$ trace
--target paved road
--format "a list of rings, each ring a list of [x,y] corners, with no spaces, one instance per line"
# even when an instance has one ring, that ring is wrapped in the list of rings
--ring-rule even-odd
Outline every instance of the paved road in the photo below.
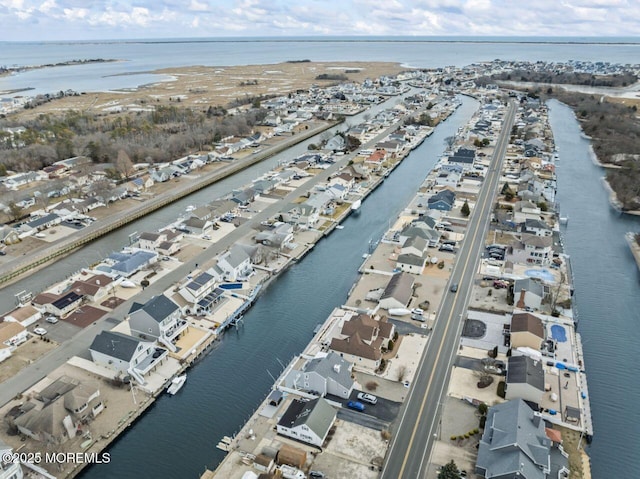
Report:
[[[308,191],[319,182],[325,181],[341,167],[345,165],[358,154],[354,153],[342,157],[327,169],[313,177],[303,185],[289,194],[282,200],[270,205],[262,211],[190,260],[181,265],[172,272],[160,278],[133,298],[123,303],[113,310],[111,316],[120,320],[125,318],[133,301],[144,303],[152,297],[163,292],[193,271],[197,267],[207,269],[207,265],[217,255],[240,240],[250,232],[254,226],[278,213],[284,204],[292,201]],[[22,370],[15,376],[3,382],[0,391],[0,405],[4,405],[19,393],[25,390],[65,362],[71,357],[86,352],[96,335],[103,330],[110,330],[113,326],[113,322],[104,318],[82,330],[76,335],[63,343],[57,348]],[[362,145],[362,148],[371,148],[381,139],[399,127],[400,122],[387,128],[369,142]]]
[[[440,306],[435,325],[398,423],[382,474],[382,479],[415,479],[425,477],[431,452],[437,432],[441,401],[448,382],[452,361],[457,349],[463,323],[462,318],[467,306],[480,254],[483,247],[502,164],[515,114],[515,108],[512,103],[507,110],[501,134],[496,144],[493,160],[469,223],[466,236],[458,254],[458,259],[451,275],[450,284],[459,284],[458,293],[447,291]]]

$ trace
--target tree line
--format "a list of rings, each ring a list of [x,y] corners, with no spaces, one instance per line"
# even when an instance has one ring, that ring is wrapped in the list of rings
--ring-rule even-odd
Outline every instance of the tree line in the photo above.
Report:
[[[249,135],[254,127],[262,122],[268,112],[262,108],[253,108],[230,115],[223,107],[210,107],[203,112],[176,106],[158,106],[151,112],[140,112],[112,117],[77,111],[68,111],[60,115],[43,114],[32,120],[21,122],[9,118],[0,121],[0,164],[6,169],[17,171],[34,171],[62,159],[83,155],[89,157],[96,163],[107,163],[115,161],[121,150],[134,162],[147,162],[152,163],[169,161],[193,151],[210,149],[224,137]],[[25,127],[24,132],[12,134],[1,129],[8,127]]]

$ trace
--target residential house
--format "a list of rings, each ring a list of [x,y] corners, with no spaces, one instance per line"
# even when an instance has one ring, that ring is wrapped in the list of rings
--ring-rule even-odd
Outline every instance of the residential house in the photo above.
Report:
[[[72,415],[64,406],[64,401],[61,397],[56,400],[43,406],[31,401],[20,407],[26,409],[23,414],[15,418],[14,423],[20,433],[37,441],[52,445],[57,445],[62,444],[76,436],[77,432],[77,423],[73,420]]]
[[[278,434],[321,448],[328,434],[336,419],[337,414],[335,409],[323,398],[319,398],[309,401],[294,399],[278,422],[276,428]]]
[[[163,241],[164,241],[165,237],[162,232],[144,232],[139,235],[138,242],[140,248],[147,250],[155,250],[158,245]]]
[[[109,285],[114,281],[110,276],[102,275],[94,275],[88,278],[75,281],[70,287],[69,289],[86,298],[90,302],[97,302],[106,296],[109,291]]]
[[[24,326],[18,322],[11,322],[7,320],[0,322],[0,345],[3,345],[13,349],[14,348],[28,340],[28,332]]]
[[[198,235],[205,235],[212,231],[214,227],[214,221],[211,219],[203,219],[193,216],[184,221],[184,226],[192,233]]]
[[[256,191],[252,188],[249,187],[239,191],[234,191],[230,200],[236,203],[240,206],[247,206],[256,199]]]
[[[436,185],[454,188],[456,188],[461,179],[461,175],[459,173],[452,171],[440,171],[436,177],[435,181]]]
[[[230,200],[216,200],[208,204],[211,210],[213,219],[218,219],[224,216],[234,213],[238,207],[238,203]]]
[[[420,235],[416,235],[408,238],[404,243],[401,249],[400,254],[411,254],[417,256],[422,256],[427,250],[428,244],[426,240],[422,237]]]
[[[0,225],[0,243],[6,245],[10,245],[18,243],[21,241],[18,232],[13,228],[9,226],[5,225]]]
[[[425,254],[420,255],[410,254],[399,254],[396,261],[396,268],[403,272],[419,275],[423,274],[426,265],[427,259],[427,255]]]
[[[332,338],[329,348],[351,363],[362,369],[374,371],[379,368],[382,355],[382,349],[388,347],[389,342],[393,337],[395,330],[394,325],[387,321],[386,317],[374,317],[364,314],[360,314],[343,322],[340,334]]]
[[[335,135],[327,141],[323,148],[326,150],[330,150],[335,152],[338,151],[344,151],[346,148],[346,143],[345,138],[341,135]]]
[[[437,246],[442,236],[440,232],[435,229],[436,221],[432,218],[428,216],[423,216],[420,221],[415,221],[406,226],[400,233],[398,237],[400,243],[404,245],[410,238],[419,237],[424,239],[427,243],[429,247],[433,247]]]
[[[31,221],[26,225],[34,231],[41,231],[59,224],[62,222],[62,218],[58,214],[50,213],[45,215]]]
[[[318,208],[306,203],[292,203],[282,208],[280,215],[280,220],[289,223],[305,228],[313,228],[317,223],[319,219],[319,212]]]
[[[520,398],[532,403],[540,404],[545,388],[545,378],[542,361],[534,359],[528,356],[516,356],[514,355],[508,358],[507,366],[506,385],[506,399],[508,400]]]
[[[162,183],[168,181],[173,178],[176,173],[173,167],[165,167],[163,168],[156,168],[151,171],[150,176],[154,183]]]
[[[535,219],[526,219],[524,223],[522,228],[523,232],[537,236],[552,236],[553,233],[550,227],[543,221]]]
[[[11,311],[5,315],[3,319],[4,321],[20,323],[22,326],[27,327],[33,324],[38,321],[42,318],[42,312],[32,306],[33,305],[28,304],[27,305],[19,307]]]
[[[3,179],[3,183],[7,189],[15,191],[21,187],[33,182],[38,181],[41,177],[35,172],[28,172],[24,173],[19,173],[8,176]]]
[[[411,275],[404,272],[399,272],[392,275],[383,292],[379,302],[380,308],[387,310],[397,308],[406,308],[409,304],[413,293],[414,279]]]
[[[188,281],[179,289],[180,296],[186,300],[191,305],[187,307],[188,311],[195,314],[202,312],[210,306],[212,302],[206,301],[202,305],[198,306],[201,301],[205,300],[206,297],[212,293],[215,287],[216,280],[214,276],[208,272],[203,272]]]
[[[329,185],[340,185],[348,190],[354,187],[355,183],[355,177],[350,174],[344,172],[339,175],[335,176],[330,180]]]
[[[473,165],[475,160],[475,151],[470,149],[460,148],[453,155],[448,157],[447,161],[451,164],[456,164],[461,165],[464,171],[469,171],[473,169]]]
[[[428,208],[443,211],[450,211],[453,207],[455,200],[456,196],[454,192],[448,189],[444,189],[433,195],[427,200]]]
[[[251,265],[251,260],[249,254],[240,246],[236,244],[228,251],[218,257],[217,266],[224,272],[225,278],[229,281],[234,281],[243,280],[253,273],[253,269]]]
[[[157,260],[158,255],[156,253],[147,251],[138,250],[136,251],[131,251],[115,252],[109,255],[108,259],[112,262],[111,270],[125,277],[129,277]]]
[[[544,287],[539,281],[530,278],[516,280],[514,283],[514,297],[516,302],[516,306],[522,309],[529,308],[536,310],[541,309],[542,302],[545,296]]]
[[[150,372],[161,363],[168,353],[165,349],[156,347],[155,343],[117,332],[109,331],[101,331],[94,339],[89,349],[92,360],[95,364],[114,371],[121,377],[131,376],[140,384],[145,384],[144,376]]]
[[[289,245],[291,245],[293,241],[293,226],[287,223],[281,223],[271,228],[257,233],[254,238],[257,243],[276,248],[281,250]]]
[[[9,446],[3,441],[0,438],[0,479],[24,479],[24,474],[19,461],[13,462],[13,448]]]
[[[182,311],[178,305],[163,294],[153,297],[143,305],[136,303],[131,307],[129,321],[131,333],[144,339],[150,338],[156,339],[169,348],[173,353],[177,350],[173,343],[187,327],[186,321],[181,320]]]
[[[513,221],[518,224],[526,221],[526,219],[540,219],[541,210],[536,204],[529,200],[522,200],[524,201],[519,201],[513,204]]]
[[[541,319],[534,315],[529,313],[516,313],[512,316],[510,328],[510,343],[512,348],[527,347],[538,351],[546,337],[544,327]]]
[[[63,318],[67,316],[82,304],[84,296],[74,291],[70,291],[60,296],[53,301],[44,305],[45,311],[56,316]]]
[[[376,150],[367,157],[365,158],[364,163],[370,166],[375,169],[380,168],[387,158],[387,151],[384,149]]]
[[[475,472],[481,478],[519,479],[557,479],[569,476],[568,457],[559,445],[553,445],[546,432],[544,420],[523,401],[519,399],[489,407],[484,430],[479,444]]]
[[[286,387],[295,390],[310,392],[319,396],[323,396],[330,394],[345,399],[349,398],[354,386],[354,381],[351,374],[352,364],[345,360],[338,354],[334,352],[330,352],[325,355],[324,353],[309,361],[299,370],[293,368],[286,376],[284,382]]]

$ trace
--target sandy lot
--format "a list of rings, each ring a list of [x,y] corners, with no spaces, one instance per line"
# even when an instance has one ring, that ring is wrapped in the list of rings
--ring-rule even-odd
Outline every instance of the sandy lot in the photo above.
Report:
[[[160,82],[142,87],[138,89],[99,93],[88,93],[75,97],[69,97],[54,101],[31,110],[20,111],[15,115],[24,120],[35,117],[42,113],[61,111],[71,109],[95,112],[101,114],[119,113],[125,111],[138,111],[160,105],[179,105],[200,108],[205,110],[211,105],[225,106],[234,99],[249,96],[285,94],[300,89],[307,89],[313,84],[326,86],[336,82],[327,80],[315,80],[319,74],[345,74],[350,81],[361,82],[366,78],[375,78],[385,74],[392,75],[406,69],[396,63],[374,62],[305,62],[303,63],[284,63],[268,65],[233,66],[229,67],[213,66],[198,66],[162,69],[152,72],[172,76],[174,81]]]
[[[19,346],[13,353],[11,357],[1,363],[0,370],[0,383],[13,376],[24,367],[57,347],[57,343],[53,341],[48,342],[37,337],[32,337],[29,341]]]

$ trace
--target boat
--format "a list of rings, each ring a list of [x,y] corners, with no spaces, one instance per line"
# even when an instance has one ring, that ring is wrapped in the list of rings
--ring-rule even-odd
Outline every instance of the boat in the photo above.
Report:
[[[197,208],[193,205],[188,205],[185,209],[186,212],[190,212],[195,210]]]
[[[125,280],[120,283],[120,285],[121,287],[126,288],[135,288],[136,286],[136,284],[129,280]]]
[[[336,228],[337,229],[341,230],[345,228],[344,227],[343,225],[337,225]]]
[[[34,236],[37,238],[46,238],[46,235],[42,233],[36,233]]]
[[[352,203],[351,208],[352,211],[356,211],[360,208],[361,204],[361,200],[359,199]]]
[[[183,386],[186,381],[186,374],[185,374],[178,376],[174,377],[171,381],[171,383],[167,389],[167,393],[171,395],[175,395]]]

